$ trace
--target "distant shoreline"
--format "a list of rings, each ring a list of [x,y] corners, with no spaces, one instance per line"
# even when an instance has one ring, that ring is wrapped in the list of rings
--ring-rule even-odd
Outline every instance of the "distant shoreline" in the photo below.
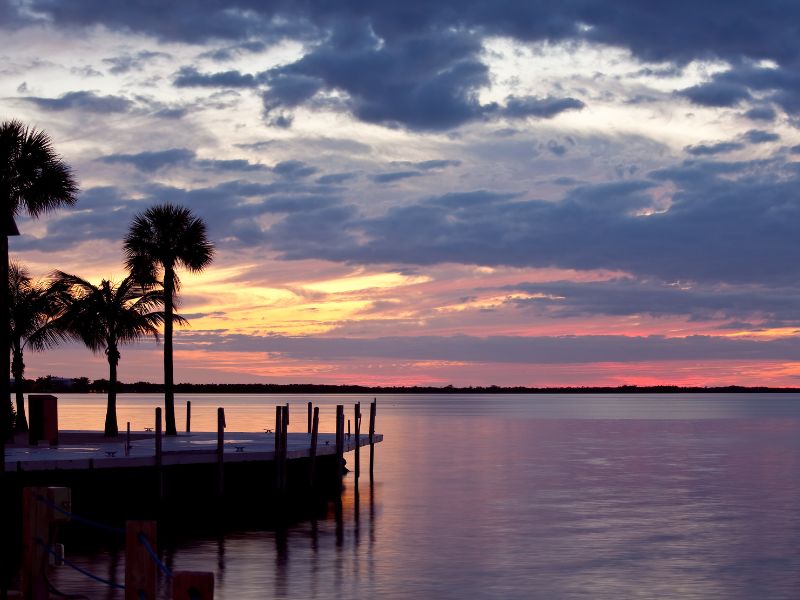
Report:
[[[258,383],[228,384],[200,384],[183,383],[175,385],[175,393],[222,394],[226,393],[247,394],[460,394],[620,394],[728,393],[800,393],[799,387],[738,386],[734,385],[705,387],[668,385],[648,386],[625,385],[619,386],[542,387],[502,386],[474,386],[466,387],[444,386],[376,386],[309,384],[262,384]],[[90,383],[84,378],[80,380],[59,379],[46,381],[26,381],[24,393],[106,393],[108,381],[98,380]],[[118,383],[117,393],[163,393],[163,385],[149,382]]]

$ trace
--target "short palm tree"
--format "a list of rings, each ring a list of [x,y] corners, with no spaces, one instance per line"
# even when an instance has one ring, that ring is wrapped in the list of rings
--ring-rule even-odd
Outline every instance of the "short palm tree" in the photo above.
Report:
[[[106,437],[118,436],[116,410],[117,368],[120,358],[119,346],[137,341],[147,336],[158,339],[160,326],[164,323],[164,313],[159,309],[163,302],[163,295],[161,291],[143,289],[130,275],[117,285],[105,279],[97,286],[77,276],[58,271],[53,274],[55,284],[60,285],[69,291],[70,297],[62,314],[56,324],[62,336],[80,340],[93,352],[106,354],[109,366],[109,384],[107,410],[104,431]]]
[[[124,242],[127,269],[143,284],[153,283],[161,273],[164,296],[164,378],[165,400],[165,435],[177,435],[174,405],[173,350],[172,338],[173,334],[174,310],[177,304],[177,293],[180,288],[180,280],[175,270],[181,266],[192,272],[200,272],[211,263],[215,248],[207,236],[205,223],[187,208],[166,203],[151,207],[134,218]]]
[[[22,211],[34,217],[62,206],[75,204],[78,190],[70,169],[54,151],[51,140],[45,132],[27,127],[17,120],[0,122],[0,216],[0,282],[8,280],[8,236],[18,234],[13,218]],[[10,339],[9,331],[4,326],[0,330],[0,404],[0,436],[4,436],[10,409],[9,399]],[[0,283],[0,314],[7,314],[8,308],[7,284]]]
[[[64,288],[58,285],[49,285],[42,282],[33,282],[27,269],[19,263],[12,261],[9,266],[9,302],[10,320],[9,327],[13,357],[11,367],[15,382],[16,398],[16,432],[24,432],[28,430],[25,412],[23,390],[24,350],[41,351],[51,347],[58,343],[59,335],[52,325],[60,312],[65,299]]]

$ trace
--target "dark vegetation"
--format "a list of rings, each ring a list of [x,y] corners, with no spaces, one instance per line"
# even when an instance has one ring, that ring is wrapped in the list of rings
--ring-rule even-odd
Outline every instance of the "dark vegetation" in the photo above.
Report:
[[[372,386],[350,385],[238,383],[220,384],[180,383],[174,385],[175,393],[246,394],[454,394],[657,394],[682,393],[800,393],[800,388],[793,387],[739,386],[715,386],[711,387],[666,385],[650,386],[623,385],[619,386],[551,387],[533,387],[471,386],[467,387],[443,386]],[[23,391],[37,393],[108,393],[109,381],[105,379],[91,380],[85,377],[71,379],[47,376],[31,380],[24,380]],[[164,384],[139,381],[132,383],[117,382],[117,393],[164,393]]]

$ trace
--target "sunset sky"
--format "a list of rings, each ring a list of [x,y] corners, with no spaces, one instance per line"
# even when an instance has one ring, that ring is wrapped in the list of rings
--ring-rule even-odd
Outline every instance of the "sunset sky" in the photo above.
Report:
[[[93,280],[124,277],[121,241],[134,214],[160,201],[185,205],[205,220],[218,251],[213,265],[199,276],[184,274],[180,311],[192,324],[176,333],[176,381],[467,385],[800,384],[800,5],[794,2],[523,0],[287,1],[0,0],[0,119],[16,118],[47,131],[82,186],[78,204],[37,221],[19,217],[20,237],[11,239],[11,253],[40,277],[57,268]],[[74,344],[26,358],[27,376],[108,376],[104,358]],[[122,350],[119,379],[161,381],[161,346],[150,340]]]

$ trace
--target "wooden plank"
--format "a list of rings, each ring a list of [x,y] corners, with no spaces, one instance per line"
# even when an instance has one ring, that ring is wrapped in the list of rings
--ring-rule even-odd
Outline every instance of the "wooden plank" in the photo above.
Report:
[[[372,482],[374,478],[374,455],[375,433],[375,425],[376,417],[377,401],[375,398],[370,405],[370,418],[368,436],[370,449],[369,453],[370,457],[370,464],[369,468],[370,480]]]
[[[319,417],[319,407],[314,407],[311,434],[310,459],[309,485],[313,487],[314,483],[316,456],[318,439]]]
[[[155,461],[157,482],[156,483],[158,498],[163,499],[164,492],[163,479],[163,452],[162,441],[162,409],[158,406],[155,410]]]
[[[49,600],[49,592],[46,577],[48,562],[47,544],[49,540],[49,524],[50,508],[38,499],[47,497],[47,487],[24,487],[23,491],[22,556],[21,591],[26,600]]]
[[[224,412],[224,408],[219,407],[217,411],[217,448],[216,452],[217,456],[217,493],[218,497],[224,497],[224,430],[226,425]]]
[[[136,520],[126,522],[125,587],[125,600],[156,600],[156,583],[157,569],[156,564],[139,538],[140,534],[147,540],[152,548],[156,550],[156,521],[149,521]]]
[[[354,476],[357,484],[360,474],[360,440],[361,418],[360,402],[356,402],[354,409],[355,431],[355,455]]]
[[[214,596],[214,576],[212,572],[189,571],[174,571],[172,579],[172,600],[213,600]]]

